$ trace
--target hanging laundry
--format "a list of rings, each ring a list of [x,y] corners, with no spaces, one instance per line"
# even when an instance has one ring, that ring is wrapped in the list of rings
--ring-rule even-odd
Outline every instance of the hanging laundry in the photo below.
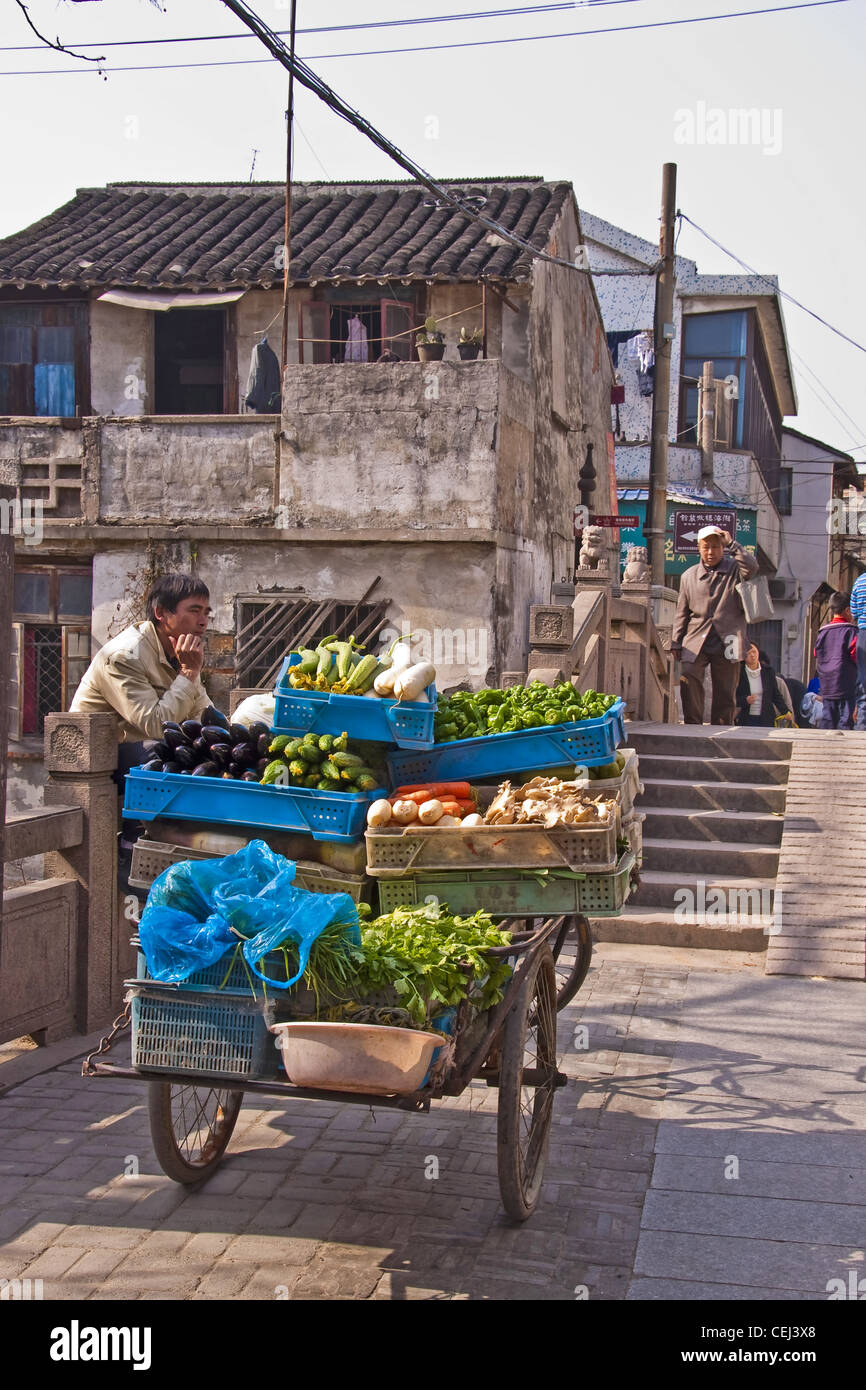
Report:
[[[369,358],[368,338],[366,328],[357,314],[350,319],[348,326],[348,334],[344,356],[345,362],[367,362]]]
[[[638,389],[641,396],[648,397],[653,395],[654,391],[654,363],[649,366],[648,370],[644,371],[639,370],[638,375]]]
[[[652,334],[645,331],[638,335],[638,344],[637,351],[639,372],[646,374],[654,367],[655,358]]]
[[[281,402],[280,375],[279,360],[265,337],[252,348],[249,374],[245,397],[245,404],[256,413],[279,413]]]

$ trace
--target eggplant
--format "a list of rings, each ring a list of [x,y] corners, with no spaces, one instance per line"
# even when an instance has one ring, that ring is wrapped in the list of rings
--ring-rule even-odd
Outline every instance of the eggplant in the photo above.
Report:
[[[223,768],[227,767],[231,760],[232,751],[231,746],[226,742],[211,744],[210,751],[210,758],[217,763],[219,767]]]
[[[172,748],[163,739],[154,745],[152,756],[162,759],[164,761],[169,760],[173,757]]]
[[[213,761],[208,760],[200,764],[192,770],[192,776],[205,776],[212,777],[219,776],[220,770]]]
[[[195,753],[191,747],[187,746],[180,746],[175,749],[175,760],[180,764],[182,769],[191,770],[196,764],[198,760]]]
[[[189,748],[190,744],[185,734],[179,728],[175,730],[166,726],[165,731],[164,741],[172,751],[182,747]]]
[[[272,738],[268,725],[261,721],[257,721],[250,725],[249,733],[252,740],[266,736],[270,742]]]
[[[262,776],[271,759],[266,756],[259,759],[257,763],[256,768],[259,778]]]
[[[250,766],[258,760],[258,751],[252,748],[248,742],[243,741],[235,744],[231,751],[232,760],[245,766]]]
[[[220,726],[225,733],[229,728],[229,721],[226,716],[214,707],[210,705],[203,713],[201,717],[201,723],[203,727],[208,726]]]
[[[232,761],[229,765],[228,771],[233,778],[240,779],[244,771],[248,770],[245,766],[234,761]]]
[[[204,725],[202,728],[201,737],[205,739],[208,744],[212,746],[216,743],[229,742],[229,736],[226,728],[218,725]]]
[[[268,755],[271,739],[271,735],[267,732],[259,734],[254,744],[257,749],[258,754],[260,758]]]
[[[201,754],[206,754],[209,758],[210,754],[210,746],[207,741],[207,740],[200,736],[194,739],[192,743],[193,750]]]
[[[193,742],[201,735],[202,729],[202,724],[196,720],[186,720],[181,723],[181,731]]]
[[[232,742],[236,744],[250,741],[250,730],[247,726],[232,722],[229,726],[229,731]]]
[[[156,752],[158,746],[159,740],[147,740],[142,743],[142,748],[145,759],[148,760],[159,755]]]
[[[180,724],[174,721],[167,721],[163,724],[163,728],[164,732],[167,729],[178,731],[180,730]]]
[[[258,772],[252,769],[247,769],[242,775],[241,780],[257,783],[259,782],[259,776]]]
[[[183,769],[181,763],[173,759],[164,762],[162,771],[176,774],[181,773]]]
[[[142,770],[149,772],[162,772],[164,769],[163,764],[163,760],[158,758],[153,758],[142,765]]]

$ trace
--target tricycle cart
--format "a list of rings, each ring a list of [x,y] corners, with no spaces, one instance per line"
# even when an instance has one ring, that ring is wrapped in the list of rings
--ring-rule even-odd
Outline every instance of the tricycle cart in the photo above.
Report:
[[[566,1085],[567,1077],[557,1069],[556,1013],[577,991],[590,965],[591,941],[587,919],[579,914],[511,923],[514,934],[509,945],[490,949],[489,956],[509,959],[514,970],[499,1004],[481,1015],[465,999],[458,1007],[452,1042],[419,1090],[403,1095],[360,1094],[295,1086],[288,1078],[211,1076],[197,1072],[143,1070],[102,1060],[116,1037],[129,1025],[129,1005],[99,1049],[83,1062],[84,1076],[118,1076],[148,1083],[151,1133],[158,1160],[168,1176],[179,1183],[196,1184],[208,1178],[220,1164],[232,1134],[245,1091],[291,1098],[315,1099],[427,1112],[433,1100],[461,1094],[475,1078],[498,1090],[498,1176],[503,1205],[511,1218],[521,1222],[533,1213],[541,1191],[556,1088]],[[556,959],[563,961],[558,992]],[[165,986],[176,997],[183,992],[175,986]]]

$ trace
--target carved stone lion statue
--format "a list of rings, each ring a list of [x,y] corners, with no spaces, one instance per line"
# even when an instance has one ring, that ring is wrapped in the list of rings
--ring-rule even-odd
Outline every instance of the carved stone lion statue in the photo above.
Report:
[[[597,568],[605,561],[605,539],[604,528],[591,525],[584,530],[579,555],[579,567],[584,568]]]
[[[627,560],[622,580],[623,584],[640,584],[647,583],[650,577],[647,547],[643,546],[633,546],[628,549]]]

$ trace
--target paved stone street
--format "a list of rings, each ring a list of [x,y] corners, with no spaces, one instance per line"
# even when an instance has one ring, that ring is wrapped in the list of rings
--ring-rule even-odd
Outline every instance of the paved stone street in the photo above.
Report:
[[[373,1298],[378,1299],[827,1299],[829,1281],[863,1274],[866,1184],[862,1128],[866,1113],[866,1024],[863,983],[763,976],[763,957],[609,944],[597,948],[593,971],[575,1003],[560,1018],[560,1049],[570,1085],[558,1093],[543,1205],[524,1227],[511,1226],[501,1211],[496,1176],[496,1093],[480,1086],[419,1116],[312,1102],[254,1098],[244,1107],[222,1168],[199,1192],[179,1187],[160,1173],[151,1148],[144,1087],[134,1083],[81,1079],[79,1060],[34,1077],[0,1097],[0,1278],[42,1278],[45,1299]]]

